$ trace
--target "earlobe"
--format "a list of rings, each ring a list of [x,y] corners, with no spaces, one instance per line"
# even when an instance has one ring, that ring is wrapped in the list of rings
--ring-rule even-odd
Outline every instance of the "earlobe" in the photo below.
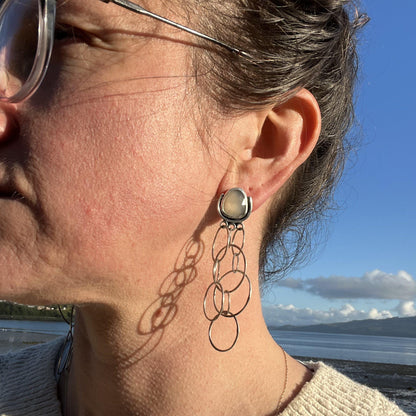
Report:
[[[262,117],[260,133],[250,149],[242,149],[241,157],[236,161],[237,165],[233,175],[233,185],[243,188],[253,199],[253,210],[257,209],[272,197],[289,179],[298,167],[309,157],[315,146],[320,133],[321,120],[319,107],[314,97],[309,91],[302,89],[286,102],[266,112],[258,113]]]

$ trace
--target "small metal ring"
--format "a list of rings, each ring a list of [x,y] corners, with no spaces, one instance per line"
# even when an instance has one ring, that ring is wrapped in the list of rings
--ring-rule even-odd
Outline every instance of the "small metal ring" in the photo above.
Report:
[[[231,239],[231,237],[230,230],[227,224],[223,221],[220,225],[214,237],[211,254],[212,254],[212,259],[215,263],[216,260],[220,261],[226,256]],[[217,240],[219,233],[224,229],[225,229],[227,234],[226,243],[218,252],[216,255],[214,253]],[[219,253],[224,250],[223,256],[219,258]]]
[[[224,305],[224,290],[222,286],[219,282],[212,282],[208,287],[205,293],[203,305],[204,313],[206,319],[212,322],[218,319],[221,315],[223,311]],[[217,312],[217,314],[212,318],[208,316],[207,309],[207,301],[208,293],[213,285],[214,286],[215,286],[213,293],[214,305],[214,307]],[[218,309],[215,300],[215,294],[217,289],[221,292],[222,296],[221,307],[219,311]]]
[[[234,245],[230,245],[230,248],[234,249],[235,252],[230,260],[231,264],[228,270],[233,272],[234,273],[235,273],[239,272],[243,274],[246,274],[247,270],[247,263],[246,258],[244,253],[239,247]],[[219,264],[215,267],[216,275],[217,276],[221,275]],[[235,258],[238,257],[238,262],[236,266],[236,262]],[[217,278],[216,281],[221,281],[221,278]],[[241,269],[237,268],[241,266],[242,265]],[[242,264],[241,262],[242,259]]]
[[[239,254],[233,254],[232,265],[232,270],[235,274],[238,270],[239,264]]]
[[[243,224],[237,224],[232,236],[231,240],[231,244],[238,246],[241,250],[243,250],[245,242],[245,229]],[[242,240],[240,245],[234,240],[236,240],[236,236],[240,235],[238,234],[242,234]]]
[[[237,290],[241,286],[245,279],[247,280],[248,285],[249,285],[247,298],[243,306],[236,312],[227,311],[227,315],[224,315],[224,309],[221,315],[224,316],[229,317],[233,316],[234,317],[238,315],[245,309],[249,302],[251,298],[252,292],[252,285],[250,280],[247,274],[244,273],[242,278],[237,286],[231,290],[229,290],[225,291],[221,284],[223,296],[224,297],[226,292],[229,296]],[[218,282],[219,283],[226,278],[226,276],[234,272],[230,271],[228,271],[228,272],[224,274]],[[243,272],[239,271],[237,272],[243,274],[241,273]],[[222,305],[223,307],[224,308],[224,305]]]

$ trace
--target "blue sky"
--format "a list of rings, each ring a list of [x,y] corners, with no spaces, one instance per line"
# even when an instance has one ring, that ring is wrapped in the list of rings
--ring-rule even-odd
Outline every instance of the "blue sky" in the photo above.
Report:
[[[362,9],[367,12],[371,20],[362,33],[360,46],[362,65],[358,90],[357,117],[360,124],[362,143],[346,172],[337,193],[337,199],[342,207],[329,224],[329,237],[324,245],[315,253],[314,261],[299,270],[291,272],[286,280],[275,286],[264,296],[263,307],[266,320],[269,324],[308,324],[320,322],[331,322],[358,319],[416,315],[416,245],[415,241],[416,225],[416,92],[415,84],[416,68],[416,2],[412,0],[402,0],[395,2],[384,0],[362,0]]]

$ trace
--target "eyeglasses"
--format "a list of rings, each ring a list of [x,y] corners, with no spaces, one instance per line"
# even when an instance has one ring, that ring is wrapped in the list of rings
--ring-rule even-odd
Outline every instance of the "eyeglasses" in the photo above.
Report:
[[[22,102],[35,93],[46,74],[52,52],[55,28],[56,4],[55,0],[4,0],[0,8],[0,101],[13,103]],[[150,12],[138,5],[126,0],[99,0],[105,3],[113,3],[129,10],[158,20],[222,47],[237,55],[249,57],[248,53],[187,27]]]

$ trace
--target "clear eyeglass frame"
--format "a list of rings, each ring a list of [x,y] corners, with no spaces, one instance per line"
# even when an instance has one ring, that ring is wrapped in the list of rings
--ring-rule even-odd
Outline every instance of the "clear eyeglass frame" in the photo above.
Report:
[[[38,4],[38,30],[37,49],[34,58],[32,68],[28,76],[22,83],[19,90],[8,97],[4,92],[0,92],[0,102],[18,103],[30,98],[36,91],[42,82],[46,74],[52,53],[55,29],[56,11],[56,0],[37,0]],[[150,17],[213,43],[218,46],[224,48],[233,53],[243,57],[250,58],[248,53],[202,33],[153,13],[134,3],[128,0],[98,0],[107,3],[112,3],[136,13]],[[0,34],[8,8],[16,4],[19,0],[4,0],[0,7]],[[0,66],[0,73],[6,70]],[[9,76],[6,72],[5,77]]]
[[[52,51],[54,35],[55,25],[56,7],[55,0],[38,0],[38,29],[37,48],[32,68],[27,78],[22,84],[19,90],[11,96],[0,95],[0,101],[4,101],[14,103],[20,102],[28,98],[37,90],[43,79],[46,73]],[[7,15],[8,9],[17,0],[5,0],[2,5],[0,11],[0,27],[2,28],[4,23],[4,19]],[[2,72],[7,70],[7,68],[0,68]],[[9,77],[6,73],[4,76]]]

